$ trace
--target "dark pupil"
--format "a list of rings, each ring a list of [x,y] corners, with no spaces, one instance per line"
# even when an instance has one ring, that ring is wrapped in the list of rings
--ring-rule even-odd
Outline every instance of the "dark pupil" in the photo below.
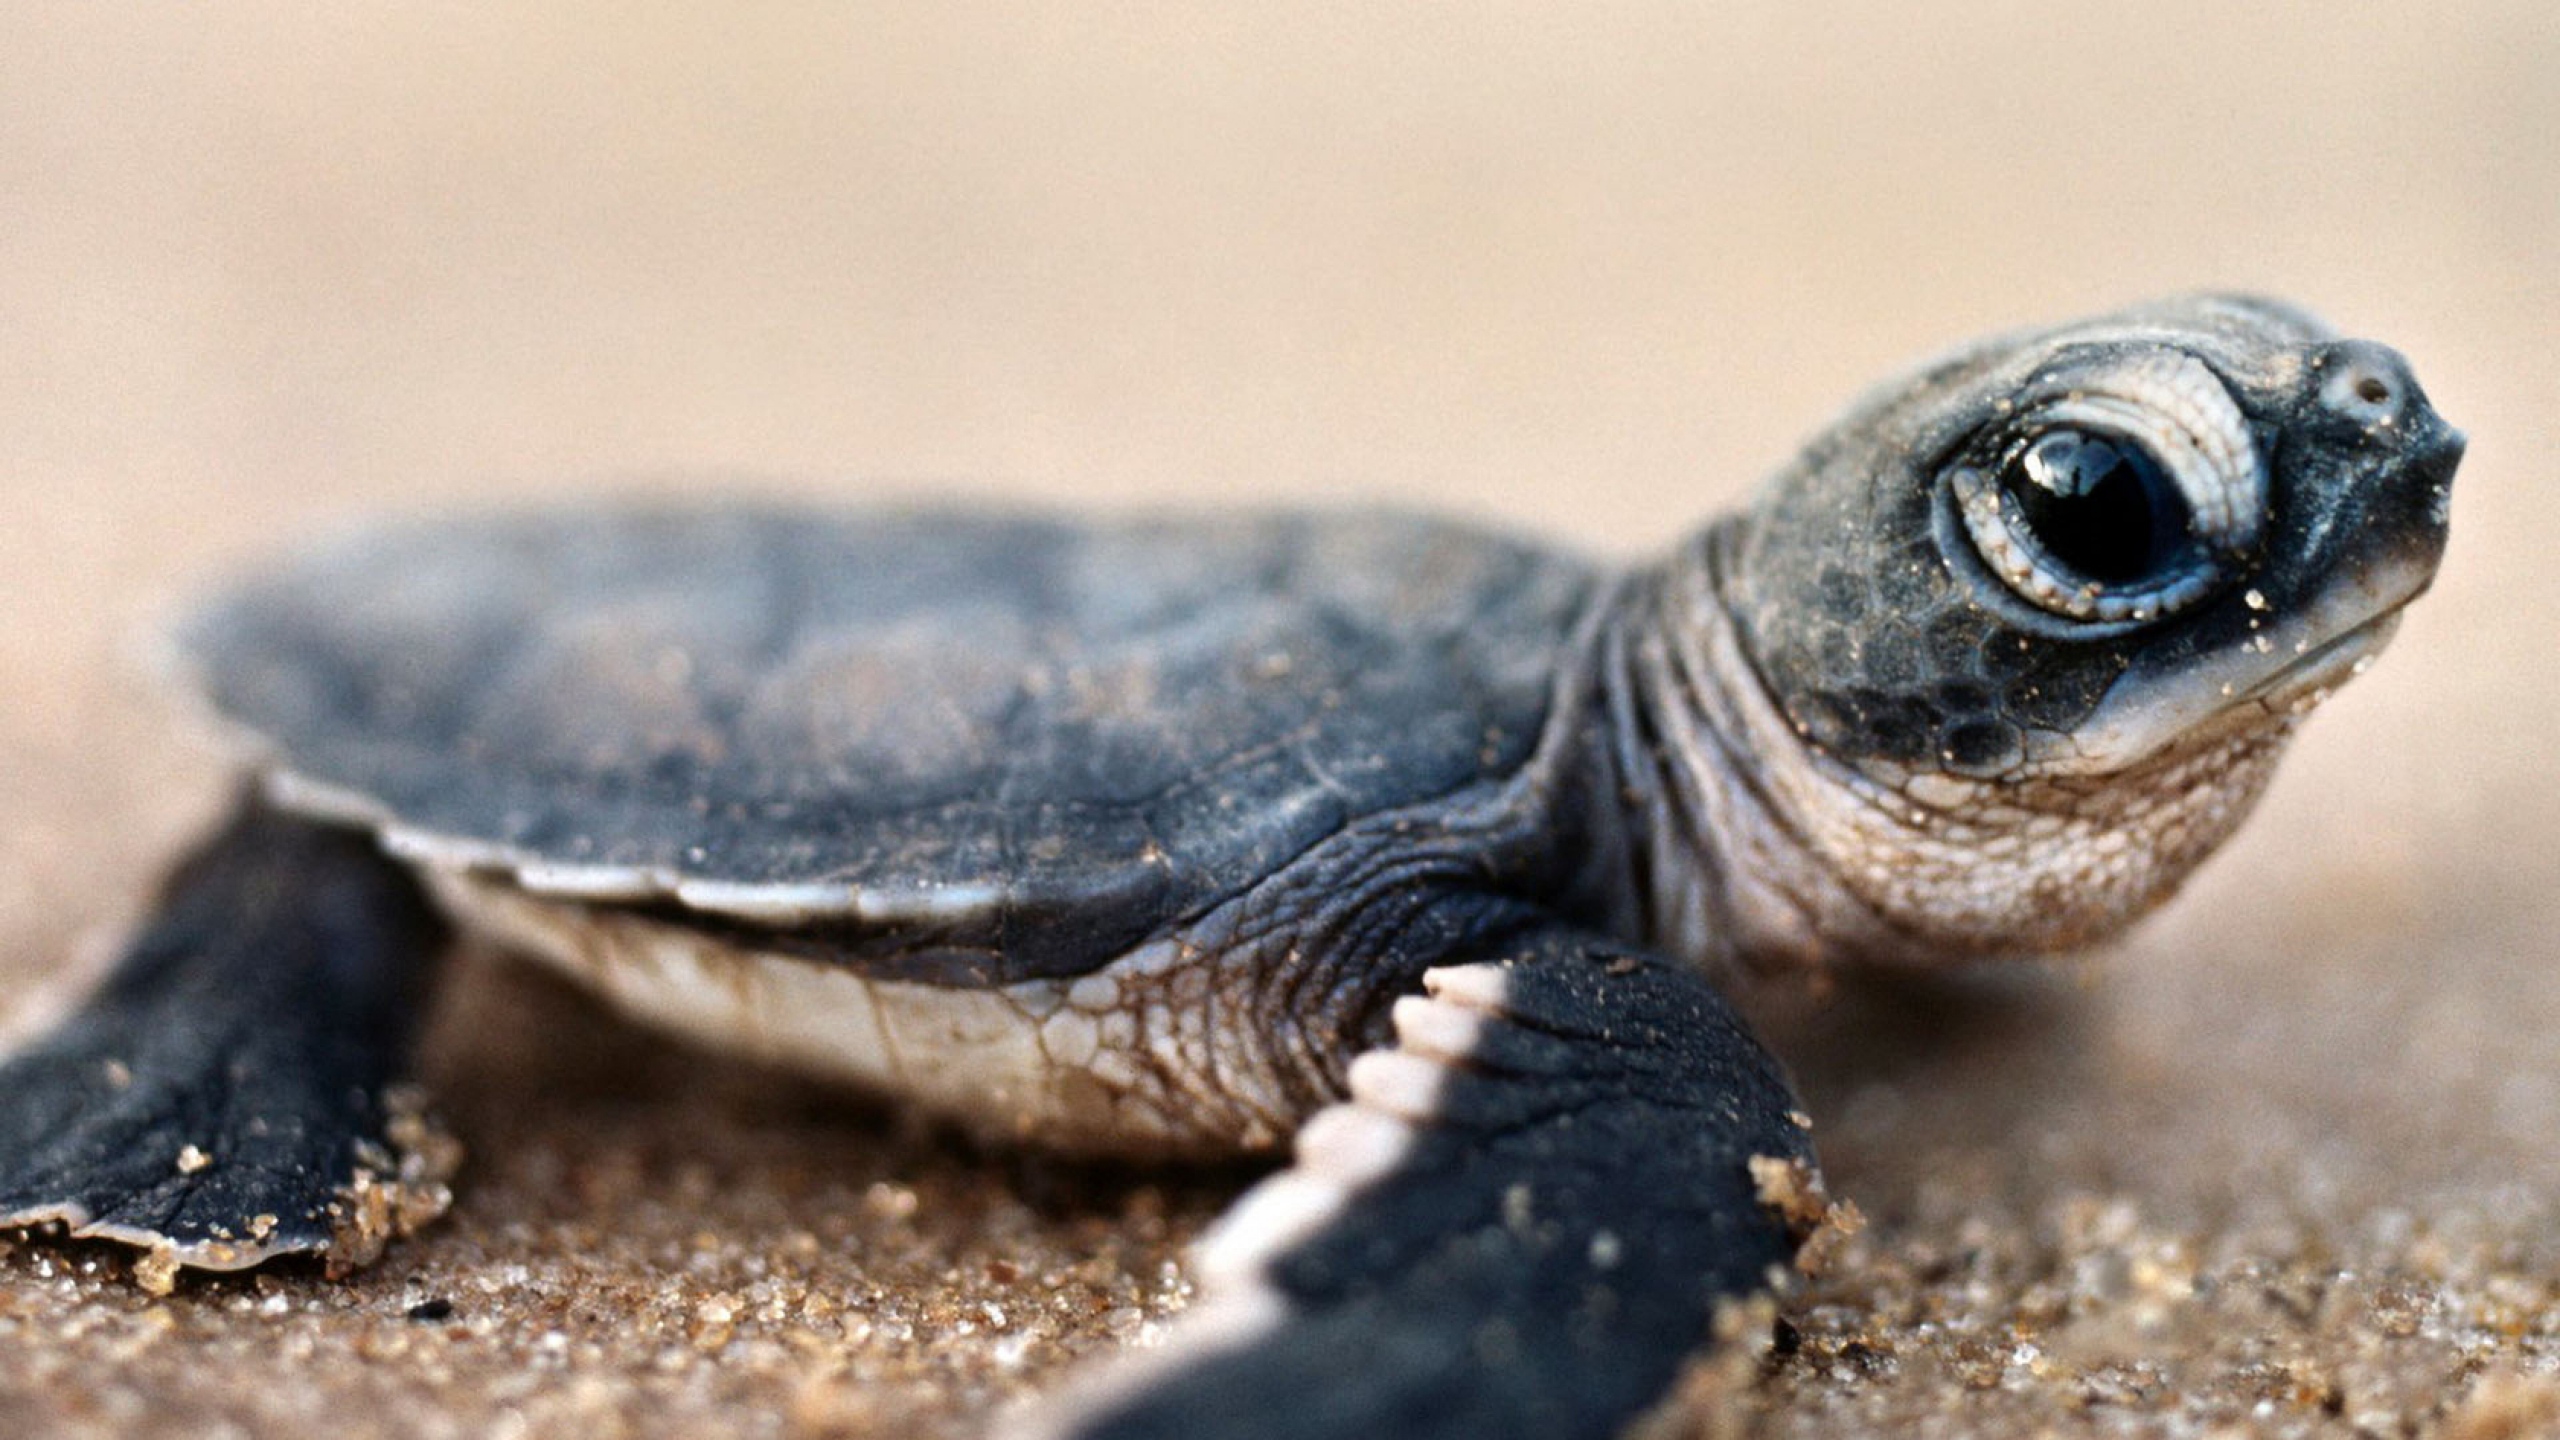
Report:
[[[2010,466],[2006,484],[2033,538],[2053,561],[2100,585],[2128,583],[2154,577],[2187,541],[2189,511],[2184,499],[2153,459],[2138,447],[2078,431],[2058,430],[2039,437]]]

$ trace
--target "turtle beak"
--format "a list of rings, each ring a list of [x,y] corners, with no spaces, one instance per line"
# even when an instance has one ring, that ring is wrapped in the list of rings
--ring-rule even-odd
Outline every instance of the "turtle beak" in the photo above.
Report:
[[[2437,418],[2435,437],[2410,458],[2409,472],[2413,482],[2427,497],[2428,521],[2440,535],[2448,527],[2451,487],[2455,474],[2467,450],[2467,434]]]

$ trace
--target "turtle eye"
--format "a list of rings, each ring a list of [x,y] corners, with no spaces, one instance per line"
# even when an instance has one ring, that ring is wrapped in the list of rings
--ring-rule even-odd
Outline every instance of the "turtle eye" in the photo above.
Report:
[[[1970,547],[2004,587],[2044,611],[2083,623],[2142,623],[2169,615],[2210,593],[2256,538],[2264,506],[2263,464],[2232,401],[2204,368],[2180,356],[2076,380],[2060,394],[1984,440],[1950,474],[1950,489]]]
[[[2045,433],[2020,450],[2003,469],[2000,482],[2005,504],[2014,504],[2024,536],[2053,563],[2081,578],[2109,587],[2133,586],[2192,556],[2194,545],[2189,533],[2192,510],[2158,463],[2136,444],[2066,427]]]

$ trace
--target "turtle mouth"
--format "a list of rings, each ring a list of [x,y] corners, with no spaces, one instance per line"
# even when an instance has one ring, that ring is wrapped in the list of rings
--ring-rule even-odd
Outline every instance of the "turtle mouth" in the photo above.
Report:
[[[2037,764],[2046,773],[2109,774],[2127,771],[2150,757],[2193,737],[2224,734],[2232,724],[2264,723],[2298,716],[2368,664],[2395,634],[2404,607],[2429,587],[2435,570],[2433,556],[2415,556],[2340,579],[2289,616],[2267,618],[2241,641],[2209,656],[2136,664],[2115,682],[2092,713]]]
[[[2295,642],[2300,653],[2233,698],[2233,704],[2254,703],[2271,708],[2289,704],[2308,696],[2316,696],[2358,673],[2387,645],[2399,626],[2407,598],[2328,640],[2313,644],[2305,640]]]

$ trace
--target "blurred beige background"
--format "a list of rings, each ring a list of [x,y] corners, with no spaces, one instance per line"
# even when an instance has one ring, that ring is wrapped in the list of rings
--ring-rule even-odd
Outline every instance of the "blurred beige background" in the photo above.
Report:
[[[616,487],[762,484],[848,497],[924,493],[1087,505],[1399,502],[1464,509],[1608,553],[1640,555],[1737,496],[1860,385],[1964,334],[2198,285],[2269,288],[2406,350],[2443,410],[2474,433],[2446,572],[2385,663],[2312,727],[2261,820],[2175,909],[2081,981],[1844,1009],[1788,1029],[1840,1181],[1878,1220],[1852,1274],[1798,1315],[1808,1349],[1694,1411],[1769,1432],[1893,1430],[1917,1405],[1960,1427],[2225,1424],[2309,1434],[2469,1425],[2560,1362],[2550,1223],[2560,1200],[2560,747],[2552,744],[2560,545],[2560,12],[2545,4],[1862,4],[840,5],[0,5],[0,1029],[106,923],[219,795],[218,772],[168,735],[129,659],[147,618],[268,546],[362,515]],[[338,1425],[457,1434],[563,1415],[636,1433],[700,1421],[815,1434],[963,1428],[1003,1387],[966,1368],[1005,1326],[911,1327],[899,1355],[939,1355],[883,1410],[863,1368],[892,1341],[838,1322],[780,1356],[688,1341],[665,1363],[631,1312],[529,1320],[505,1307],[572,1237],[668,1234],[575,1283],[649,1286],[693,1235],[784,1233],[882,1185],[1002,1217],[1030,1260],[1104,1242],[1159,1263],[1221,1190],[1022,1205],[1020,1176],[835,1112],[764,1107],[760,1078],[650,1051],[553,992],[475,970],[456,1003],[490,1024],[441,1041],[430,1069],[481,1147],[458,1219],[379,1275],[327,1294],[216,1285],[161,1306],[23,1251],[0,1271],[1,1418],[33,1431],[184,1429],[214,1413],[250,1434]],[[476,1282],[488,1328],[419,1353],[367,1350],[357,1319]],[[716,1156],[689,1209],[658,1210],[656,1115],[683,1099],[673,1133]],[[2266,1273],[2310,1277],[2313,1299],[2254,1318],[2197,1300]],[[958,1228],[906,1237],[925,1309],[952,1297]],[[1005,1369],[1028,1385],[1110,1329],[1061,1319]],[[851,1137],[893,1153],[810,1181],[795,1166]],[[2100,1259],[2135,1277],[2073,1309],[2069,1279]],[[219,1402],[186,1380],[218,1355],[254,1385]],[[350,1351],[380,1358],[362,1382],[294,1370]],[[2206,1279],[2127,1321],[2154,1274]],[[564,1119],[518,1116],[526,1087],[564,1090]],[[1923,1335],[1914,1295],[1970,1294]],[[1831,1364],[1863,1326],[1890,1363]],[[1985,1343],[1989,1383],[1933,1346]],[[561,1049],[604,1056],[603,1079],[576,1079]],[[567,1361],[526,1360],[564,1326]]]

